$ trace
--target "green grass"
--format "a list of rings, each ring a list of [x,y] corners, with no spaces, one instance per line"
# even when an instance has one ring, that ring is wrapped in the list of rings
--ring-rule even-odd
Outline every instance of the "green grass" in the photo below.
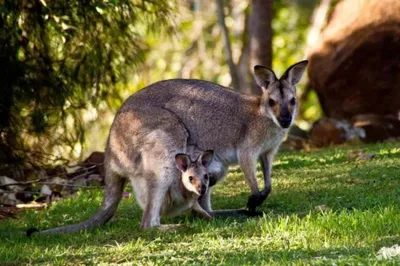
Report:
[[[310,152],[282,153],[275,160],[273,172],[273,192],[260,209],[266,214],[262,217],[245,219],[221,218],[209,222],[183,215],[173,219],[163,220],[164,223],[183,223],[183,227],[174,232],[165,232],[155,229],[144,231],[138,230],[142,212],[132,199],[123,201],[115,217],[106,225],[98,229],[69,235],[35,236],[28,240],[21,232],[30,227],[48,228],[78,222],[92,215],[100,204],[102,197],[102,191],[85,191],[80,193],[77,198],[65,200],[44,211],[27,211],[16,219],[0,221],[0,265],[18,265],[25,264],[46,265],[109,264],[124,263],[128,265],[182,265],[186,264],[259,265],[305,265],[309,264],[326,265],[399,265],[400,258],[396,257],[386,260],[378,260],[377,253],[381,247],[389,247],[400,242],[400,143],[393,142],[381,144],[318,150]],[[233,170],[222,184],[218,184],[213,194],[213,209],[240,208],[246,205],[249,191],[239,170]],[[375,158],[367,160],[348,159],[347,153],[357,148],[362,148],[368,153],[376,154]]]

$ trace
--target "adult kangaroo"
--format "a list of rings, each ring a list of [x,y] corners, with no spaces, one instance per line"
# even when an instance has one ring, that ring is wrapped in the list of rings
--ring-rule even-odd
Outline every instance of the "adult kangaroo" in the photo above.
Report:
[[[211,186],[223,178],[229,165],[238,163],[252,192],[247,204],[249,213],[255,212],[256,208],[266,199],[271,190],[271,171],[272,161],[285,134],[295,118],[296,112],[296,91],[295,86],[301,78],[307,65],[307,61],[302,61],[289,67],[279,80],[272,69],[261,66],[254,66],[255,78],[263,93],[261,97],[243,94],[222,86],[206,81],[190,79],[176,79],[161,81],[147,87],[129,97],[118,112],[111,127],[105,154],[105,196],[102,206],[95,216],[84,222],[63,228],[61,232],[71,232],[101,225],[107,222],[114,214],[120,201],[125,183],[129,179],[151,188],[148,198],[141,224],[141,228],[160,226],[160,214],[162,202],[169,188],[174,180],[173,176],[180,176],[175,164],[174,155],[196,147],[201,150],[214,150],[214,159],[207,168]],[[219,214],[211,209],[210,187],[200,200],[201,207],[211,215]],[[256,177],[256,168],[257,158],[261,161],[265,184],[260,192]]]
[[[128,112],[139,109],[147,109],[149,113],[145,115],[154,123],[153,131],[157,129],[160,125],[166,123],[159,114],[169,114],[183,125],[188,135],[188,144],[194,144],[202,150],[213,149],[219,165],[209,166],[209,174],[218,182],[225,176],[228,165],[239,164],[252,193],[247,202],[247,207],[250,212],[255,212],[257,206],[261,205],[271,191],[271,169],[273,159],[284,137],[295,118],[297,109],[296,92],[295,86],[300,80],[309,61],[304,60],[289,67],[279,80],[272,69],[258,65],[254,67],[255,80],[262,91],[261,97],[243,94],[228,88],[206,81],[190,79],[176,79],[161,81],[147,87],[127,99],[122,109]],[[212,210],[210,199],[211,187],[200,201],[200,205],[211,214],[219,213]],[[260,192],[256,176],[256,168],[257,158],[261,163],[264,179],[264,187]],[[184,134],[172,129],[175,138],[184,138]]]

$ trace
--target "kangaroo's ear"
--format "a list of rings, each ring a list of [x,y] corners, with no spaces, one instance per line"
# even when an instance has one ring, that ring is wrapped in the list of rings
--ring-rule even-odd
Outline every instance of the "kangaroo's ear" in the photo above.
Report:
[[[207,150],[200,154],[199,156],[197,160],[197,161],[201,162],[202,165],[207,169],[212,162],[214,157],[214,151],[212,150]]]
[[[267,89],[270,84],[274,83],[277,79],[277,78],[273,70],[264,66],[256,65],[254,68],[254,74],[256,83],[262,88]]]
[[[301,61],[289,67],[286,71],[282,76],[281,78],[283,81],[283,79],[287,81],[294,86],[295,85],[299,82],[308,64],[308,60],[303,60],[305,61]]]
[[[188,155],[181,153],[177,154],[176,154],[175,158],[175,162],[177,167],[180,171],[185,172],[188,168],[191,163],[191,160]]]

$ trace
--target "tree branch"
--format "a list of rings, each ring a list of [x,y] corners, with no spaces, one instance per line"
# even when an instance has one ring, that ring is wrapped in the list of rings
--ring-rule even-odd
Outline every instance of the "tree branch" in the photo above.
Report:
[[[240,85],[238,74],[236,67],[236,66],[233,60],[232,53],[231,42],[230,42],[228,29],[225,22],[225,17],[223,4],[223,0],[216,0],[217,10],[218,22],[221,28],[221,32],[222,32],[225,49],[225,53],[230,72],[232,83],[233,88],[240,91],[241,90]]]

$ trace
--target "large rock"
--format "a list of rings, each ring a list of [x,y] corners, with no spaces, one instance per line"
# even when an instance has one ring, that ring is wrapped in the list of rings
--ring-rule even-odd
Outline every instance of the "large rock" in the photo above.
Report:
[[[327,117],[346,120],[365,125],[367,140],[374,133],[373,141],[393,136],[400,136],[400,26],[400,0],[344,0],[337,5],[329,22],[323,32],[321,39],[309,56],[310,63],[308,68],[311,85],[318,95],[322,109]],[[376,136],[376,132],[384,132],[383,136]],[[373,117],[374,119],[364,120],[369,117]]]

